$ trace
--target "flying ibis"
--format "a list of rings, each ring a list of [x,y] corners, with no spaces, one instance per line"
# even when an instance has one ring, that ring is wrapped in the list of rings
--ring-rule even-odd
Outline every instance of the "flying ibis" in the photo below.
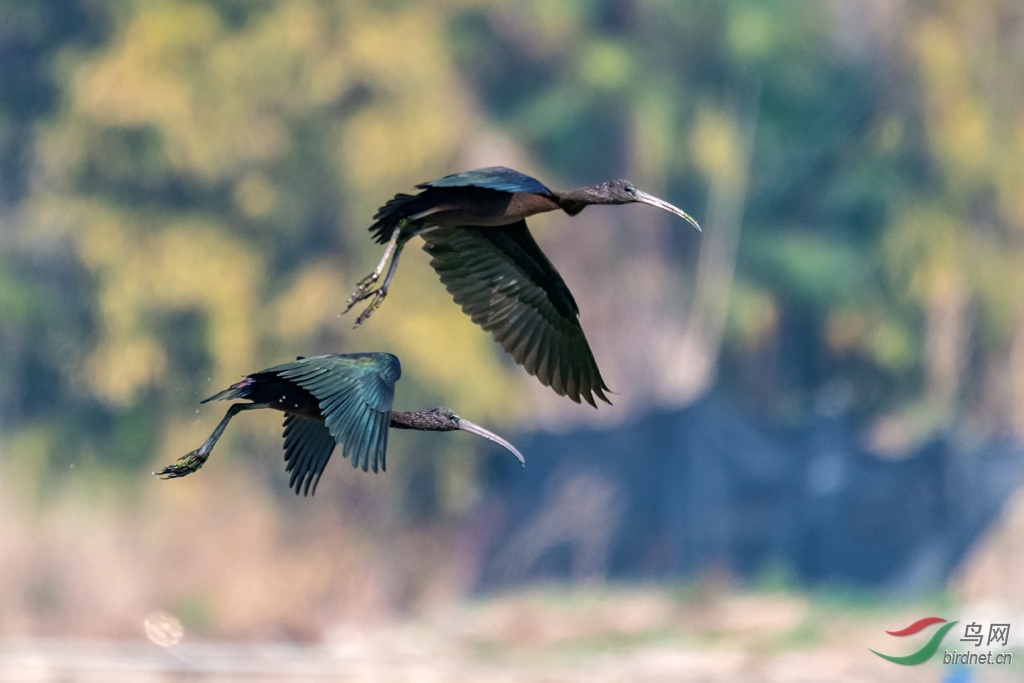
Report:
[[[555,392],[579,403],[581,398],[596,408],[595,396],[610,404],[604,392],[608,391],[578,319],[579,310],[568,287],[530,234],[525,218],[559,209],[574,217],[589,205],[647,204],[675,214],[700,231],[698,223],[683,210],[638,189],[627,180],[614,180],[563,192],[553,191],[534,178],[506,167],[489,167],[452,175],[418,185],[419,194],[398,194],[379,209],[370,228],[377,242],[386,245],[382,259],[372,273],[358,283],[348,302],[347,312],[359,302],[372,297],[372,301],[356,320],[358,327],[384,302],[404,246],[413,236],[421,235],[435,271],[457,304],[477,324],[489,332],[513,359]],[[376,289],[370,289],[378,280],[391,259],[383,283]]]
[[[166,479],[186,476],[201,468],[232,418],[242,411],[271,408],[285,413],[283,430],[286,470],[290,475],[289,485],[296,493],[313,494],[336,445],[342,447],[342,455],[363,470],[384,471],[389,428],[428,431],[467,431],[488,439],[506,448],[523,464],[524,459],[521,453],[505,439],[457,415],[447,407],[411,412],[392,412],[395,384],[402,374],[398,358],[388,353],[354,353],[302,358],[249,375],[239,382],[203,401],[245,399],[251,402],[233,404],[207,440],[198,448],[156,474]]]

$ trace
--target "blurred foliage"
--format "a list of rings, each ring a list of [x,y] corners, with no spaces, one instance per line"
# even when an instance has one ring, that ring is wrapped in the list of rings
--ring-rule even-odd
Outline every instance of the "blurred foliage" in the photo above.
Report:
[[[759,1],[545,0],[498,4],[467,0],[406,1],[68,0],[47,3],[0,1],[0,54],[11,67],[0,73],[0,337],[4,451],[46,467],[88,461],[135,472],[192,448],[195,402],[246,372],[301,354],[377,349],[395,351],[406,365],[399,407],[447,403],[483,422],[526,417],[520,374],[452,304],[421,256],[407,258],[388,303],[356,337],[338,317],[350,287],[378,257],[364,230],[379,203],[417,182],[459,169],[495,130],[513,141],[555,187],[625,175],[701,217],[708,186],[741,163],[728,103],[757,92],[757,124],[737,265],[720,365],[721,388],[745,396],[754,384],[763,407],[795,394],[806,411],[820,387],[839,377],[853,383],[853,408],[865,416],[916,409],[938,390],[954,397],[933,410],[932,427],[960,414],[980,417],[991,428],[1013,427],[1004,384],[993,379],[1021,369],[1010,348],[1024,342],[1024,161],[1023,8],[1014,0],[934,0],[918,3]],[[472,483],[446,459],[436,459],[439,506],[472,500]],[[694,255],[673,240],[663,256],[684,292]],[[942,334],[962,341],[948,348],[927,341]]]

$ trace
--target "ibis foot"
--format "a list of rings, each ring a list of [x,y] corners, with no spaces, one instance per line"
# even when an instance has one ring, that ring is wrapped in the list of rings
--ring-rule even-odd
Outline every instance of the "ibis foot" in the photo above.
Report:
[[[202,468],[209,456],[209,452],[200,447],[182,457],[175,463],[166,467],[155,474],[163,479],[170,479],[182,477],[195,472]]]
[[[375,271],[358,282],[354,290],[348,300],[346,310],[342,313],[346,313],[354,307],[356,303],[363,300],[373,293],[366,290],[379,279],[380,273]]]
[[[367,293],[361,296],[360,300],[374,296],[373,300],[365,310],[360,314],[355,323],[355,327],[357,327],[367,320],[381,305],[387,295],[387,291],[384,287]]]

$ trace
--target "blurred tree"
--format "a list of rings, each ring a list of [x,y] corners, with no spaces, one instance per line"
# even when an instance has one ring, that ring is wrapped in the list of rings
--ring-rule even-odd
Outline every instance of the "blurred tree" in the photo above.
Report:
[[[545,243],[567,276],[603,268],[585,323],[599,356],[613,359],[610,384],[633,388],[622,400],[678,402],[713,383],[750,401],[752,409],[795,420],[811,410],[820,391],[840,383],[858,415],[895,415],[907,439],[969,414],[991,427],[1024,430],[1024,324],[1021,240],[1024,131],[1019,33],[1024,10],[1011,0],[909,3],[755,1],[537,0],[510,5],[458,0],[411,3],[197,0],[66,3],[4,3],[0,50],[29,66],[0,78],[0,146],[5,150],[0,193],[17,211],[7,218],[0,269],[3,400],[10,439],[23,439],[25,457],[56,461],[99,453],[124,465],[169,457],[189,442],[194,400],[249,368],[299,353],[385,348],[406,358],[409,401],[472,405],[481,420],[526,413],[522,379],[452,304],[419,254],[381,318],[353,337],[334,315],[374,254],[362,230],[381,201],[416,182],[457,169],[496,130],[562,186],[624,175],[702,217],[716,215],[700,243],[653,216],[633,230],[596,216],[586,232]],[[687,371],[694,337],[705,365],[683,392],[672,363]],[[466,502],[471,485],[444,474],[436,483]],[[651,330],[651,347],[636,353],[638,329]]]
[[[404,359],[400,408],[435,404],[466,406],[466,417],[502,428],[524,416],[560,429],[574,420],[620,420],[658,404],[677,404],[714,386],[770,419],[800,421],[814,411],[850,411],[871,426],[876,445],[896,451],[934,431],[960,424],[1024,434],[1024,83],[1024,5],[1017,0],[724,0],[573,0],[377,2],[366,0],[0,0],[0,384],[1,503],[50,495],[70,472],[77,487],[61,509],[6,537],[45,535],[47,542],[5,555],[6,622],[34,613],[37,593],[63,629],[73,608],[89,629],[107,628],[97,605],[131,617],[158,601],[238,635],[247,625],[322,622],[465,588],[502,509],[475,516],[480,526],[446,524],[479,499],[479,479],[465,441],[431,445],[395,434],[393,468],[385,478],[340,474],[322,487],[315,508],[288,501],[276,462],[280,421],[242,421],[225,453],[256,455],[236,479],[205,478],[189,489],[139,486],[144,473],[192,448],[213,426],[195,415],[196,402],[250,369],[313,353],[386,350]],[[615,397],[615,409],[579,412],[524,375],[453,304],[419,250],[407,254],[389,304],[355,335],[339,313],[353,284],[380,255],[364,231],[380,203],[420,181],[491,162],[513,165],[561,188],[623,175],[694,214],[707,229],[699,240],[653,211],[594,212],[547,234],[542,220],[530,226],[580,300],[584,327]],[[138,601],[98,600],[81,585],[109,587],[110,566],[160,587],[119,586]],[[151,506],[94,504],[158,489]],[[274,506],[253,486],[252,471],[280,496]],[[166,557],[195,568],[170,582]],[[83,558],[92,579],[62,573]]]
[[[441,400],[455,393],[478,415],[508,415],[507,396],[515,392],[514,377],[468,322],[460,326],[443,291],[417,300],[418,310],[404,318],[414,331],[382,319],[375,328],[349,340],[346,321],[336,319],[355,273],[373,249],[363,230],[377,205],[397,188],[445,171],[462,134],[478,123],[449,66],[442,40],[446,9],[437,3],[382,8],[373,3],[259,3],[147,2],[110,5],[108,39],[97,48],[65,46],[57,69],[65,100],[41,130],[31,193],[20,208],[27,230],[24,248],[33,254],[61,244],[79,276],[72,290],[88,290],[76,311],[87,320],[88,336],[73,338],[52,316],[47,334],[76,351],[49,359],[48,374],[101,416],[75,425],[92,445],[50,444],[50,451],[99,452],[124,464],[148,462],[159,451],[180,451],[184,421],[208,388],[232,380],[249,367],[290,355],[380,346],[409,357],[409,400]],[[416,361],[439,351],[458,355],[476,381],[466,381],[454,364],[434,363],[435,370],[417,378]],[[418,287],[429,274],[422,267],[407,286]],[[40,424],[61,419],[59,402]],[[400,316],[415,304],[407,298],[395,306]]]
[[[1019,350],[1024,344],[1024,271],[1022,264],[1024,209],[1019,190],[1024,180],[1024,87],[1016,76],[1024,64],[1020,38],[1024,22],[1024,6],[1003,0],[979,0],[969,3],[933,2],[908,27],[906,48],[917,66],[925,141],[934,164],[932,192],[894,221],[887,241],[891,244],[888,267],[903,278],[902,284],[925,313],[924,340],[928,397],[939,420],[970,412],[989,427],[1008,427],[1024,435],[1024,365]]]
[[[992,426],[1007,425],[994,404],[1021,411],[1024,382],[1006,384],[1008,353],[1018,365],[1024,355],[1020,306],[1019,248],[1014,226],[1020,223],[1020,88],[1014,67],[1021,62],[1019,5],[1004,1],[902,3],[684,2],[596,1],[579,3],[529,3],[516,9],[484,7],[464,12],[454,24],[454,55],[493,115],[518,135],[550,166],[574,181],[626,169],[647,187],[690,194],[715,178],[730,155],[729,131],[729,98],[759,82],[758,120],[748,188],[733,200],[747,204],[721,363],[722,387],[757,398],[756,407],[795,417],[811,407],[817,390],[837,379],[852,384],[853,407],[862,414],[906,413],[908,436],[920,435],[974,410]],[[627,245],[669,265],[658,274],[675,281],[657,301],[683,318],[687,309],[671,302],[690,287],[691,254],[665,233],[646,246]],[[660,369],[669,358],[688,359],[679,346],[651,363]],[[966,403],[993,390],[1002,397]],[[654,369],[647,376],[655,384],[666,374]],[[987,368],[973,368],[979,355]],[[664,246],[676,246],[665,261]]]

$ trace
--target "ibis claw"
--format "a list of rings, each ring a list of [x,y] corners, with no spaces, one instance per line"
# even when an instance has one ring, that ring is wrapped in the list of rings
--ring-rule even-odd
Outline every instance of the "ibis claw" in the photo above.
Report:
[[[182,457],[175,463],[164,468],[161,471],[153,473],[163,479],[170,479],[182,477],[195,472],[202,468],[209,456],[208,452],[203,452],[203,448],[199,448]]]
[[[347,306],[344,313],[346,313],[353,308],[355,304],[369,296],[372,292],[365,291],[379,279],[380,274],[375,271],[358,282],[354,290],[348,299]]]
[[[367,293],[361,298],[365,299],[372,295],[374,298],[367,308],[360,314],[355,323],[355,327],[357,327],[367,320],[381,305],[387,295],[387,291],[383,289],[380,289]]]

